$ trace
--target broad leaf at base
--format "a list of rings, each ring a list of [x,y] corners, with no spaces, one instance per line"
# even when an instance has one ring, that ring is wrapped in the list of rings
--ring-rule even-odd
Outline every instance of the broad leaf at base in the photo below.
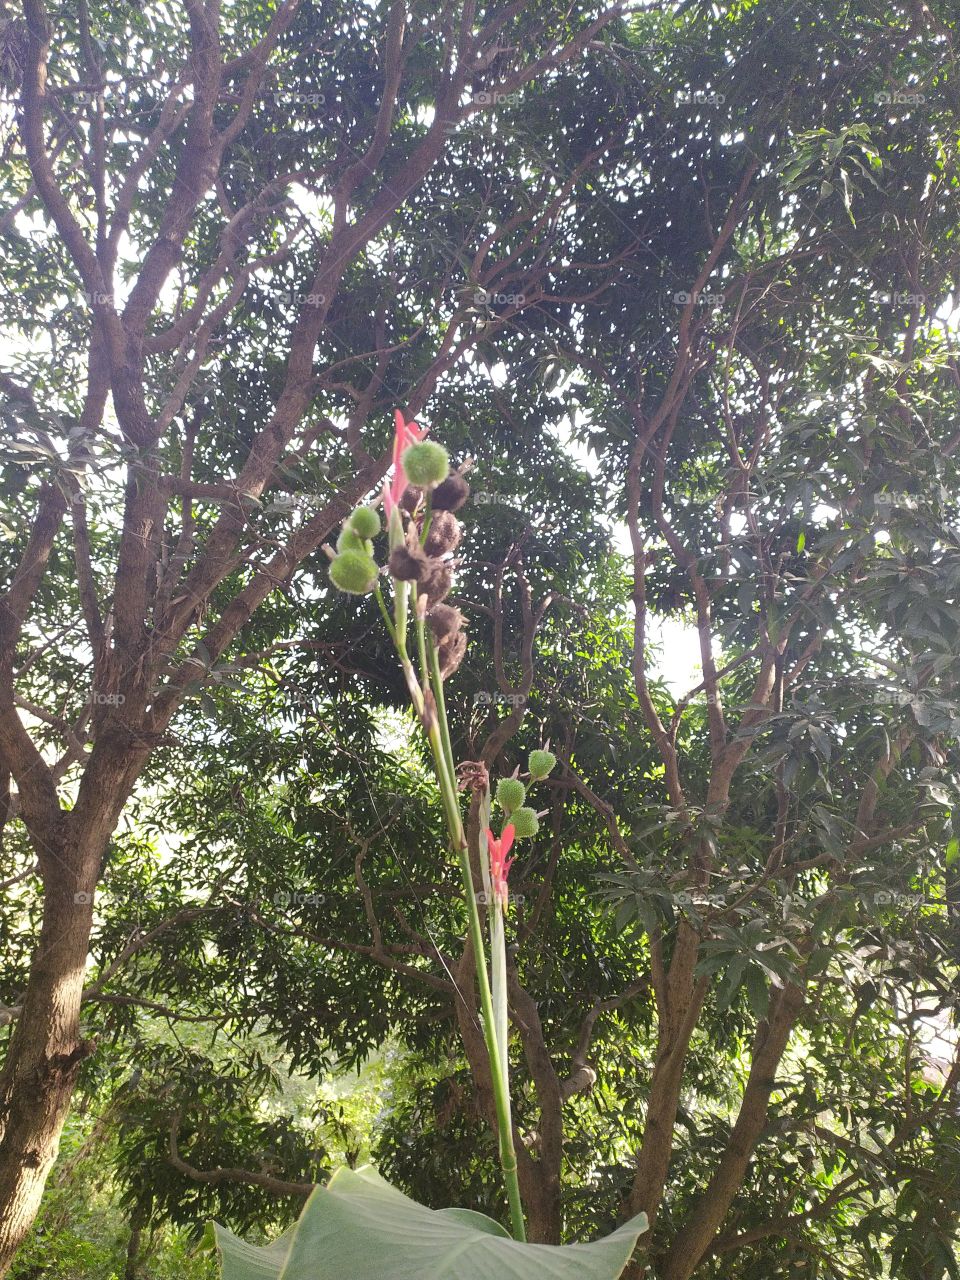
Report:
[[[342,1169],[312,1193],[296,1225],[267,1247],[249,1245],[221,1226],[213,1226],[224,1280],[617,1280],[647,1226],[646,1215],[639,1214],[603,1240],[591,1243],[554,1246],[520,1243],[508,1237],[500,1225],[476,1212],[464,1210],[430,1210],[393,1188],[370,1165],[358,1170]]]

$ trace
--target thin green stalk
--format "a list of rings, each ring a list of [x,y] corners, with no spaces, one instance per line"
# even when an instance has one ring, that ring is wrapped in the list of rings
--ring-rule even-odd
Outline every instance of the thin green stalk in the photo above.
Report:
[[[462,833],[462,822],[455,785],[448,777],[441,735],[435,717],[425,715],[426,704],[404,641],[397,645],[401,664],[416,712],[425,726],[433,755],[448,829],[454,842],[458,830]]]
[[[432,637],[428,635],[427,640],[430,660],[431,678],[438,710],[438,715],[443,743],[448,765],[448,769],[454,780],[456,779],[456,768],[454,759],[447,715],[446,711],[442,677],[440,671],[438,651]]]
[[[509,1024],[504,913],[499,899],[493,895],[493,883],[482,860],[481,867],[484,873],[484,885],[488,895],[487,923],[489,928],[492,986],[492,1002],[499,1058],[498,1065],[503,1077],[503,1088],[509,1104],[510,1098],[509,1073]],[[479,827],[482,832],[490,827],[490,792],[487,786],[479,796]]]
[[[433,757],[448,829],[459,861],[468,913],[469,930],[479,987],[484,1039],[490,1066],[497,1123],[499,1149],[514,1237],[525,1242],[526,1234],[519,1188],[505,1057],[507,1046],[500,1047],[479,913],[457,787],[455,767],[438,658],[431,637],[428,652],[424,616],[416,607],[416,596],[413,588],[418,654],[423,676],[423,687],[418,681],[407,649],[405,625],[401,626],[401,603],[405,620],[407,599],[397,591],[397,626],[390,626],[390,633],[396,647],[414,707],[426,729]],[[427,710],[424,685],[432,689],[436,713],[430,714]]]
[[[393,643],[397,646],[397,633],[395,629],[386,606],[379,581],[378,581],[374,589],[375,597]]]
[[[421,678],[424,686],[428,686],[429,678],[429,671],[426,653],[425,634],[425,621],[423,613],[417,607],[418,596],[415,584],[413,590],[413,600],[418,652],[421,671]]]
[[[524,1242],[526,1236],[517,1173],[517,1162],[514,1148],[508,1077],[506,1032],[501,1028],[499,1035],[489,976],[487,971],[480,918],[456,786],[455,769],[436,646],[430,643],[432,685],[437,709],[438,741],[434,747],[434,756],[443,758],[443,783],[451,792],[452,805],[456,814],[456,828],[452,833],[458,853],[468,910],[471,938],[480,989],[485,1041],[491,1070],[497,1119],[500,1159],[506,1186],[515,1238]]]
[[[511,1111],[506,1075],[497,1035],[491,988],[486,965],[483,937],[467,842],[463,824],[438,662],[431,643],[431,670],[436,716],[423,716],[425,705],[422,691],[418,688],[404,638],[397,635],[397,647],[416,709],[425,723],[434,761],[448,828],[459,862],[467,906],[469,931],[479,986],[484,1038],[489,1061],[497,1121],[499,1152],[515,1240],[526,1241],[526,1234],[517,1171],[517,1162],[513,1139]],[[426,669],[427,664],[423,617],[417,616],[417,627],[421,661]]]
[[[502,1072],[505,1090],[509,1099],[509,1024],[504,914],[501,902],[497,898],[487,911],[487,920],[490,938],[491,962],[492,997],[499,1054],[499,1068]]]
[[[421,547],[425,544],[432,521],[433,510],[432,509],[432,500],[433,494],[432,489],[428,489],[426,495],[425,507],[421,532],[420,541]]]
[[[513,1140],[509,1098],[501,1065],[496,1035],[491,989],[484,959],[483,940],[466,840],[457,848],[467,903],[471,943],[474,951],[480,989],[484,1034],[490,1065],[498,1129],[500,1160],[506,1187],[514,1236],[519,1241],[526,1241],[525,1227],[517,1173],[517,1163]]]
[[[407,625],[408,613],[407,609],[409,589],[407,582],[396,579],[394,583],[395,601],[396,638],[395,643],[402,643],[405,652],[406,647]]]

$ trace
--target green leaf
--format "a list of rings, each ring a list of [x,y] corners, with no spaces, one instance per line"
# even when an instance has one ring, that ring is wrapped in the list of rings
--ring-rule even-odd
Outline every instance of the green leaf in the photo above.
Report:
[[[224,1280],[270,1280],[281,1275],[293,1241],[296,1225],[290,1228],[268,1246],[257,1246],[249,1244],[218,1224],[209,1224],[202,1243],[205,1249],[210,1243],[209,1231],[213,1232],[213,1240],[221,1261]]]
[[[648,1222],[642,1213],[602,1240],[588,1244],[553,1246],[520,1243],[505,1236],[501,1226],[469,1210],[429,1210],[393,1188],[369,1165],[359,1170],[339,1169],[328,1184],[313,1191],[296,1226],[266,1248],[249,1245],[218,1224],[214,1227],[224,1280],[483,1280],[508,1276],[513,1280],[613,1280],[621,1274]]]
[[[468,1209],[456,1207],[449,1207],[436,1211],[440,1215],[456,1221],[460,1221],[473,1228],[508,1240],[512,1238],[504,1226],[480,1212]]]
[[[749,966],[745,972],[743,982],[750,1007],[755,1016],[759,1018],[766,1016],[769,1003],[769,991],[761,969],[755,966]]]
[[[623,932],[629,924],[636,918],[637,910],[637,904],[634,899],[626,898],[618,907],[615,918],[615,929],[618,934]]]
[[[810,737],[818,753],[827,761],[831,760],[832,748],[832,744],[829,735],[817,725],[811,723],[808,728]]]

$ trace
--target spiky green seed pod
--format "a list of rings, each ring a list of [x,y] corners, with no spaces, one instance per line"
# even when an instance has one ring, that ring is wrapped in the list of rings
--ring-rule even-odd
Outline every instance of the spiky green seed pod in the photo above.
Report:
[[[340,590],[352,594],[366,594],[373,590],[378,578],[378,569],[376,563],[366,553],[353,550],[344,550],[331,563],[329,572],[331,583]]]
[[[514,827],[516,838],[529,838],[535,836],[539,829],[539,820],[535,811],[525,806],[516,809],[510,816],[510,821]]]
[[[337,540],[336,547],[338,552],[354,551],[368,556],[367,550],[364,539],[348,524],[343,527]]]
[[[528,769],[532,780],[540,780],[547,777],[553,770],[557,762],[556,757],[552,752],[542,749],[537,749],[530,753],[528,761]]]
[[[432,488],[443,482],[449,473],[450,466],[448,453],[441,444],[430,441],[423,441],[408,446],[401,456],[401,461],[406,477],[411,484],[423,488]]]
[[[522,782],[515,778],[504,778],[498,781],[496,792],[496,800],[505,813],[509,814],[523,804],[525,797],[525,788]]]
[[[350,528],[362,539],[371,539],[377,536],[381,528],[381,523],[379,515],[372,507],[361,506],[354,510],[347,522]]]

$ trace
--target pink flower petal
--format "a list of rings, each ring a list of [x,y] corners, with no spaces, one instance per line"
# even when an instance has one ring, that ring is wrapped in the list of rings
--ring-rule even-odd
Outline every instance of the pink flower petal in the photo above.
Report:
[[[392,455],[393,477],[384,490],[384,508],[388,519],[400,500],[407,486],[407,480],[402,466],[401,457],[408,445],[421,441],[427,433],[427,428],[420,428],[414,420],[406,422],[402,410],[394,409],[395,432]]]

